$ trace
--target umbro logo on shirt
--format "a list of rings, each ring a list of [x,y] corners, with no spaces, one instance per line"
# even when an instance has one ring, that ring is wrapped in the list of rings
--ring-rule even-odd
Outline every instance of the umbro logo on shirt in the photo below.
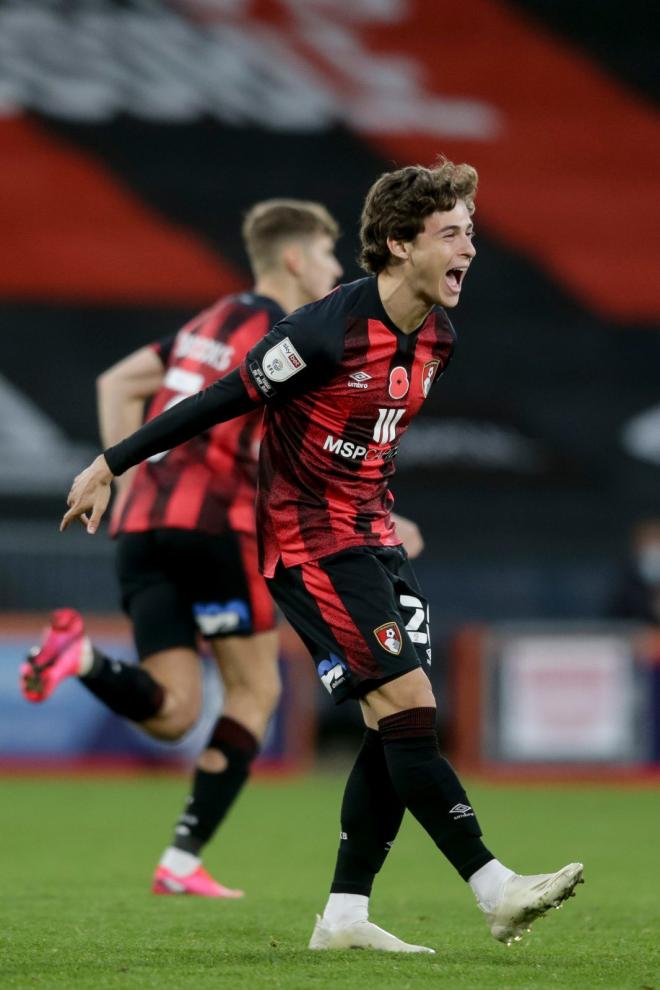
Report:
[[[359,371],[354,373],[349,376],[348,387],[354,388],[365,389],[369,388],[368,383],[373,377],[364,371]]]

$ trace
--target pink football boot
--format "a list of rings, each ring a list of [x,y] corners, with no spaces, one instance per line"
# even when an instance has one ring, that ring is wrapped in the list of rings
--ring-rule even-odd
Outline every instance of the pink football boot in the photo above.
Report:
[[[26,660],[20,667],[20,685],[22,694],[28,701],[36,703],[46,700],[66,677],[79,675],[83,650],[89,646],[85,636],[83,620],[78,612],[70,608],[61,608],[52,613],[50,625],[44,629],[41,645],[32,649]]]
[[[186,876],[178,876],[165,867],[158,865],[154,875],[151,889],[154,894],[167,895],[179,894],[209,897],[234,899],[243,897],[245,893],[241,890],[227,888],[216,882],[201,865],[190,874]]]

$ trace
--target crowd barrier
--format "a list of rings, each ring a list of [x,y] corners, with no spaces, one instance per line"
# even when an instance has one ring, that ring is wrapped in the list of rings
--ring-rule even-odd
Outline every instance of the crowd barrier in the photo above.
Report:
[[[605,775],[627,771],[660,771],[660,633],[624,623],[577,622],[524,622],[465,627],[455,636],[450,656],[451,711],[451,749],[454,760],[462,767],[477,770],[546,773],[578,774],[588,770]]]

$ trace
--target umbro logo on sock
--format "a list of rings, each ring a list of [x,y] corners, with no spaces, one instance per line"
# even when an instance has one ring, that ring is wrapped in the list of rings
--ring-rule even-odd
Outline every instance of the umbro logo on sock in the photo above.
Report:
[[[449,814],[454,816],[454,820],[471,816],[475,816],[471,806],[460,803],[458,803],[449,810]]]

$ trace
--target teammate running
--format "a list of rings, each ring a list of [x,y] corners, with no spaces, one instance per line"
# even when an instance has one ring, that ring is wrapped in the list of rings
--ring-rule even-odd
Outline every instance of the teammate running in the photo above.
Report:
[[[131,619],[140,665],[121,663],[101,655],[86,639],[82,617],[71,608],[56,611],[42,645],[22,668],[23,693],[30,701],[45,701],[65,676],[77,675],[88,689],[114,711],[138,723],[155,739],[179,740],[197,721],[201,708],[201,680],[197,649],[198,634],[207,640],[219,669],[224,689],[223,711],[196,766],[191,795],[152,880],[154,893],[183,893],[214,897],[238,897],[243,893],[218,884],[201,865],[200,855],[244,785],[280,694],[274,604],[258,569],[255,530],[257,458],[262,426],[262,411],[254,406],[241,417],[215,426],[174,450],[156,455],[121,480],[112,522],[123,607]],[[333,250],[339,227],[324,207],[318,203],[281,199],[257,203],[246,216],[242,233],[255,278],[255,290],[221,299],[169,338],[134,353],[102,375],[98,383],[99,416],[103,445],[116,443],[141,425],[145,400],[150,399],[148,420],[237,367],[248,351],[287,313],[328,293],[342,272]]]
[[[340,847],[329,900],[309,943],[315,949],[367,947],[410,952],[432,951],[405,943],[368,921],[368,903],[372,885],[408,808],[475,894],[493,935],[505,943],[520,939],[532,921],[570,896],[582,876],[582,864],[571,864],[552,874],[517,876],[486,848],[473,808],[454,770],[439,752],[435,726],[435,701],[426,671],[431,660],[428,606],[392,524],[389,485],[400,440],[452,356],[455,332],[445,310],[456,306],[474,254],[472,216],[478,176],[472,167],[444,161],[432,169],[412,166],[382,175],[368,192],[361,223],[362,265],[372,275],[344,286],[284,319],[250,351],[237,370],[157,418],[95,459],[74,481],[61,529],[79,517],[93,534],[108,503],[112,479],[140,461],[261,404],[266,405],[265,432],[260,455],[257,518],[261,567],[274,597],[311,652],[322,681],[335,700],[359,699],[367,728],[364,741],[348,781],[342,806]]]

